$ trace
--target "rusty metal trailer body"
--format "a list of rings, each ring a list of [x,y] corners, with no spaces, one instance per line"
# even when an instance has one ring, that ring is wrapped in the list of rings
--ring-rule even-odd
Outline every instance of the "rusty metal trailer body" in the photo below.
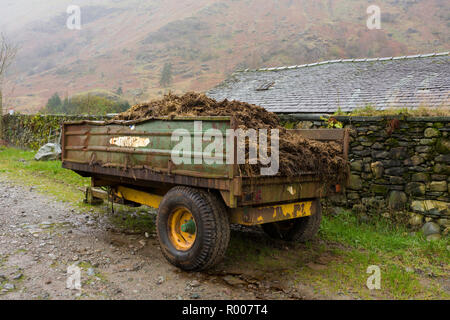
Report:
[[[228,214],[228,222],[248,225],[264,224],[313,215],[320,210],[320,203],[317,199],[326,195],[332,186],[325,185],[314,172],[307,172],[295,177],[265,176],[247,177],[241,175],[236,161],[227,164],[227,153],[230,147],[236,156],[237,138],[229,133],[238,128],[234,117],[183,117],[177,118],[161,117],[137,121],[89,121],[67,122],[63,124],[62,147],[62,164],[64,168],[70,169],[85,177],[92,177],[92,188],[107,186],[111,188],[115,199],[123,202],[144,204],[158,208],[165,195],[176,186],[184,186],[216,193],[226,207]],[[317,130],[292,130],[306,138],[324,141],[334,141],[343,145],[343,153],[346,158],[348,150],[348,131],[337,129],[319,129]],[[204,152],[211,143],[211,138],[204,138],[211,130],[224,136],[224,149],[217,152],[223,161],[195,161],[195,159],[211,159],[211,150]],[[192,161],[178,164],[174,163],[172,156],[174,150],[183,135],[191,139],[193,151],[185,153]],[[174,131],[182,133],[174,139]]]
[[[177,142],[171,140],[174,130],[185,130],[191,133],[193,138],[199,131],[193,122],[202,121],[201,135],[211,129],[219,130],[226,137],[228,129],[237,129],[233,117],[187,117],[174,119],[163,117],[138,121],[89,121],[67,122],[63,124],[62,155],[63,167],[74,171],[85,177],[92,177],[92,187],[109,186],[126,186],[162,195],[174,185],[182,185],[217,190],[228,208],[233,209],[241,208],[268,207],[322,197],[328,193],[330,186],[324,185],[314,172],[306,172],[300,176],[294,177],[264,176],[246,177],[240,176],[237,163],[227,164],[225,159],[226,149],[223,153],[223,164],[187,164],[175,165],[171,159],[172,151]],[[323,141],[333,141],[342,143],[345,157],[348,152],[348,134],[347,130],[328,129],[303,130],[293,130],[306,138]],[[233,210],[232,219],[236,222],[249,225],[280,220],[276,216],[258,221],[249,216],[249,210]],[[203,140],[202,150],[211,142]],[[203,157],[211,156],[202,151]],[[233,148],[237,148],[236,142]]]

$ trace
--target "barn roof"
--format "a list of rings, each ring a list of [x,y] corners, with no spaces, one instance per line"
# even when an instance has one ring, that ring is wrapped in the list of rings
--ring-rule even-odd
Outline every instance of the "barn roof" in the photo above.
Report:
[[[369,105],[381,110],[389,108],[414,108],[423,106],[435,108],[450,107],[450,57],[449,52],[409,56],[378,58],[334,60],[302,65],[237,71],[219,85],[207,92],[207,95],[218,100],[225,99],[242,101],[263,106],[269,111],[281,113],[333,113],[340,107],[342,111],[349,111]]]

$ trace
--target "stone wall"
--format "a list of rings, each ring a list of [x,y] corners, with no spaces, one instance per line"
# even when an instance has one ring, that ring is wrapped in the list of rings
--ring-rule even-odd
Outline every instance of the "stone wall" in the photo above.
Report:
[[[448,117],[417,117],[413,118],[399,117],[335,117],[345,128],[349,128],[351,136],[349,156],[351,173],[348,186],[344,196],[334,197],[333,201],[340,205],[352,208],[361,215],[368,215],[374,213],[386,216],[399,215],[404,212],[409,224],[417,228],[425,224],[424,232],[434,238],[439,229],[448,235],[450,218],[450,116]],[[287,128],[313,128],[326,127],[328,123],[317,116],[307,116],[296,115],[283,117]]]
[[[59,141],[59,137],[61,129],[61,124],[65,121],[90,120],[101,120],[105,118],[101,116],[81,116],[49,115],[29,115],[16,114],[12,115],[5,115],[3,118],[3,139],[5,140],[11,145],[21,148],[36,150],[46,143],[51,142]]]

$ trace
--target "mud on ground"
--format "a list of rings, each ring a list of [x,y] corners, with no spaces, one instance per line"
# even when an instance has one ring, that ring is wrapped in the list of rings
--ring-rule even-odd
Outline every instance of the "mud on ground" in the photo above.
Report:
[[[164,259],[155,233],[148,229],[148,234],[120,228],[111,223],[111,214],[104,214],[108,211],[105,204],[96,210],[87,207],[83,209],[57,200],[39,192],[34,188],[18,186],[11,182],[0,172],[0,300],[9,299],[154,299],[186,300],[210,299],[345,299],[349,297],[336,295],[325,296],[316,294],[311,287],[294,283],[292,276],[250,268],[245,261],[238,261],[234,258],[226,258],[224,262],[214,269],[204,273],[197,272],[193,273],[184,272],[171,265]],[[81,291],[66,288],[68,276],[68,266],[78,266],[81,270]],[[232,237],[245,233],[245,238],[256,243],[269,240],[265,235],[257,231],[234,228]],[[123,218],[135,214],[134,209],[124,207]],[[116,207],[116,218],[123,219]],[[248,238],[248,234],[253,235],[254,239]]]

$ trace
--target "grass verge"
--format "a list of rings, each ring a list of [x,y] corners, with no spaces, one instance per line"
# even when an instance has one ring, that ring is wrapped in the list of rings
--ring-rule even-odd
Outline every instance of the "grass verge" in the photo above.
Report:
[[[0,147],[0,173],[4,173],[12,181],[17,182],[24,186],[34,187],[41,191],[52,194],[60,201],[76,203],[81,206],[80,196],[80,191],[90,184],[90,179],[82,177],[72,171],[61,168],[61,161],[34,161],[34,152],[8,148]]]
[[[272,271],[274,279],[283,279],[291,282],[291,288],[301,284],[310,286],[319,297],[369,299],[450,299],[450,293],[450,251],[448,237],[438,241],[428,242],[421,233],[412,233],[405,227],[397,226],[382,218],[369,224],[361,224],[351,212],[344,212],[337,216],[324,216],[318,238],[305,244],[294,244],[273,240],[263,235],[253,235],[243,232],[234,232],[226,260],[227,266],[245,275],[258,278],[262,273],[266,279]],[[369,265],[379,267],[381,274],[381,289],[371,291],[367,286],[367,280],[373,274],[368,272]]]

